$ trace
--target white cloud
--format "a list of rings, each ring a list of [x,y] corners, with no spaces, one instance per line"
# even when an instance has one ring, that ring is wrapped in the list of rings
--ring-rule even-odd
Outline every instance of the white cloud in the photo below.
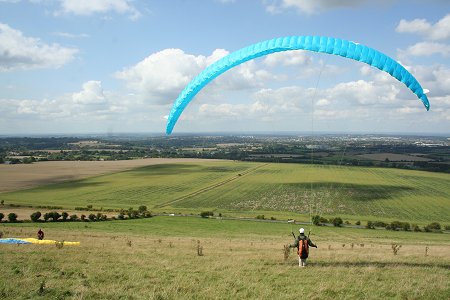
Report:
[[[45,120],[53,120],[60,119],[68,121],[71,120],[83,120],[87,122],[93,119],[103,119],[115,114],[122,114],[127,111],[126,102],[122,99],[125,97],[119,97],[111,93],[105,93],[103,89],[100,81],[89,81],[83,84],[82,88],[79,92],[69,93],[50,99],[35,100],[29,99],[1,99],[0,104],[8,104],[8,117],[14,116],[18,117],[26,115],[30,117],[33,116],[38,119]]]
[[[328,100],[323,98],[321,99],[320,99],[314,104],[319,107],[323,106],[327,106],[331,104],[332,103]]]
[[[266,10],[270,13],[279,13],[283,11],[288,10],[293,8],[298,10],[301,13],[310,14],[314,14],[326,10],[340,8],[357,7],[369,1],[367,0],[282,0],[278,1],[266,2]]]
[[[441,97],[450,96],[450,67],[442,65],[438,65],[422,66],[418,65],[410,68],[410,70],[415,76],[424,88],[430,90],[429,97]],[[434,105],[431,100],[432,109]]]
[[[286,66],[300,66],[309,65],[312,61],[311,57],[306,54],[305,51],[297,50],[299,51],[287,51],[274,53],[267,56],[264,60],[264,62],[267,66],[272,67],[279,65]]]
[[[450,56],[450,45],[441,43],[433,42],[419,42],[409,47],[405,50],[399,50],[399,58],[407,58],[411,56],[429,56],[437,54],[444,56]]]
[[[206,57],[190,55],[185,53],[179,49],[166,49],[149,56],[135,65],[125,70],[115,73],[116,77],[125,81],[128,88],[133,90],[152,101],[160,104],[172,102],[176,96],[190,80],[206,66]]]
[[[350,105],[356,105],[385,106],[395,104],[399,90],[392,82],[390,83],[376,82],[370,82],[362,80],[340,83],[327,90],[323,96],[329,99],[333,99],[336,101],[342,101],[349,102]]]
[[[442,40],[450,38],[450,13],[434,24],[431,23],[424,19],[416,19],[409,21],[402,19],[396,28],[396,31],[400,33],[412,33],[421,35],[425,38],[431,40]]]
[[[157,104],[165,104],[172,103],[186,85],[207,66],[228,54],[228,51],[221,49],[217,49],[209,56],[197,56],[186,53],[179,49],[166,49],[150,55],[140,62],[133,66],[122,71],[116,72],[115,77],[125,81],[128,88],[134,91],[147,102]],[[236,67],[222,75],[209,84],[207,88],[200,93],[204,94],[206,89],[209,97],[213,97],[217,90],[241,90],[260,86],[262,81],[270,78],[270,74],[266,71],[257,69],[256,65],[254,61],[250,61]]]
[[[99,104],[103,104],[108,103],[104,94],[102,86],[100,81],[89,81],[84,83],[82,87],[82,91],[73,94],[72,97],[74,103],[87,105],[92,104],[98,105]]]
[[[77,34],[70,33],[66,32],[54,32],[53,35],[65,38],[75,39],[78,38],[88,38],[89,36],[89,35],[85,33]]]
[[[57,44],[45,44],[39,38],[26,37],[18,30],[12,28],[6,24],[0,23],[0,71],[23,70],[42,68],[58,68],[67,63],[73,60],[79,49],[63,47]]]
[[[67,14],[71,14],[85,16],[89,16],[95,14],[104,14],[112,11],[119,14],[128,14],[131,19],[138,19],[142,14],[132,5],[130,0],[61,0],[61,11],[57,12],[57,15],[62,13]]]

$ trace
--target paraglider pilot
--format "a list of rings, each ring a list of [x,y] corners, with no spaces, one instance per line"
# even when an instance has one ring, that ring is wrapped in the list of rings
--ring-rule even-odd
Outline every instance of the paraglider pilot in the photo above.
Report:
[[[43,233],[42,229],[39,229],[38,234],[37,232],[37,236],[39,240],[43,240],[44,238],[44,231]]]
[[[309,247],[313,247],[317,248],[317,246],[312,242],[308,236],[305,236],[304,232],[304,228],[300,228],[299,230],[300,234],[296,239],[294,243],[294,244],[289,245],[289,248],[294,248],[295,246],[298,250],[299,267],[304,267],[306,266],[306,262],[309,254]]]

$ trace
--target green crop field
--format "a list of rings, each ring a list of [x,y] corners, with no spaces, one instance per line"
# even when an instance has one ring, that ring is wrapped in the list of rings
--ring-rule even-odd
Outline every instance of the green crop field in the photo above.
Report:
[[[0,194],[0,198],[9,209],[25,210],[24,206],[61,206],[66,210],[92,205],[96,208],[126,208],[145,205],[153,212],[188,212],[197,214],[202,211],[211,210],[224,216],[250,216],[252,220],[230,220],[226,218],[213,218],[156,216],[152,218],[98,222],[82,222],[0,223],[0,231],[4,237],[35,237],[38,227],[42,227],[48,239],[82,242],[80,246],[28,245],[0,245],[1,274],[0,279],[0,299],[173,299],[181,297],[187,299],[292,299],[302,296],[313,299],[392,299],[450,299],[450,241],[448,234],[326,227],[288,224],[285,219],[294,216],[297,220],[308,219],[310,213],[344,217],[349,220],[403,220],[426,224],[436,221],[448,225],[450,221],[450,175],[392,169],[290,164],[273,164],[224,161],[155,165],[81,180],[45,185],[36,188]],[[292,250],[286,258],[282,248],[293,241],[291,230],[297,231],[299,226],[305,226],[319,249],[312,249],[307,268],[299,268],[296,255]],[[260,214],[277,217],[278,221],[256,221],[254,217]],[[394,256],[393,245],[401,247]]]
[[[310,227],[312,240],[318,245],[318,249],[312,248],[307,268],[299,268],[295,253],[291,251],[285,260],[282,246],[292,242],[291,225],[286,223],[209,219],[194,217],[153,217],[155,218],[105,222],[41,223],[47,238],[57,240],[80,241],[81,245],[58,248],[53,245],[0,245],[0,259],[3,263],[0,278],[0,298],[5,299],[173,299],[177,298],[190,299],[293,299],[301,295],[310,299],[448,299],[450,295],[450,241],[447,234],[400,232],[380,230],[322,227]],[[36,224],[30,223],[13,224],[1,223],[0,229],[7,237],[27,237],[36,235]],[[401,247],[397,254],[393,254],[392,243]]]
[[[132,170],[70,182],[47,185],[31,189],[0,194],[0,199],[7,203],[30,205],[62,206],[67,209],[89,205],[99,208],[126,208],[145,205],[154,212],[172,211],[183,212],[199,212],[203,210],[211,210],[217,212],[253,215],[260,213],[279,216],[317,214],[327,216],[343,216],[352,220],[376,218],[383,220],[396,219],[415,222],[422,224],[433,221],[450,223],[450,174],[380,168],[290,164],[234,162],[230,161],[216,162],[211,162],[153,165]]]

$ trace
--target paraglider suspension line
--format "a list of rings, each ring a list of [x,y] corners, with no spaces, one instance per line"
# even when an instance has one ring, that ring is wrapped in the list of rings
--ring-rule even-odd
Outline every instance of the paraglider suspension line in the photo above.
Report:
[[[325,57],[321,68],[315,85],[313,97],[311,99],[311,140],[315,139],[314,138],[314,106],[317,95],[318,86],[324,69],[326,65],[326,61],[327,57]],[[311,179],[310,186],[310,195],[309,208],[310,224],[312,224],[312,211],[313,189],[313,183]],[[312,168],[314,161],[314,146],[312,142],[311,145],[311,159],[310,163]]]

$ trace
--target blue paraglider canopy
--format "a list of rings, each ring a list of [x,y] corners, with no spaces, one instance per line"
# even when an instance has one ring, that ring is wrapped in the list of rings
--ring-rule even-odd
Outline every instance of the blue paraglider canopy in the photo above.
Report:
[[[350,41],[336,38],[317,36],[293,36],[289,37],[282,37],[264,41],[241,49],[226,56],[207,67],[188,84],[179,95],[174,104],[168,117],[166,129],[166,134],[171,134],[178,119],[183,111],[196,94],[212,80],[228,70],[247,61],[276,52],[295,50],[305,50],[336,55],[366,63],[388,73],[399,81],[405,84],[423,103],[426,109],[429,110],[430,106],[429,102],[424,90],[414,76],[395,60],[384,54],[372,48]]]

